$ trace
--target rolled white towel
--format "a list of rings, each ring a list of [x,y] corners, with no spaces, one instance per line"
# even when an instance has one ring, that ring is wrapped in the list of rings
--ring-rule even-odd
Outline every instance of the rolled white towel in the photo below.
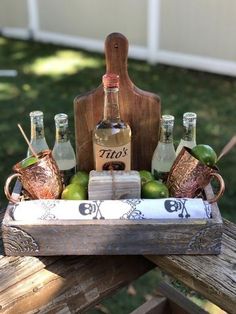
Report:
[[[198,198],[193,199],[187,198],[169,198],[165,199],[136,199],[114,200],[85,200],[81,201],[67,200],[34,200],[21,202],[15,205],[13,209],[13,219],[19,221],[52,220],[73,220],[108,219],[204,219],[211,218],[211,206],[208,202]]]

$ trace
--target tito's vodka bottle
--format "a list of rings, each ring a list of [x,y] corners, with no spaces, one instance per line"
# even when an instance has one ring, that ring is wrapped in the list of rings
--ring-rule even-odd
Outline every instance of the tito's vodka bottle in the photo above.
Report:
[[[115,74],[110,73],[103,76],[104,96],[104,111],[103,118],[96,126],[93,132],[93,148],[95,165],[95,169],[99,171],[104,170],[130,170],[131,166],[131,130],[128,124],[121,120],[120,116],[118,99],[119,85],[119,76]]]
[[[28,115],[30,116],[31,124],[31,137],[30,142],[36,153],[38,153],[44,150],[45,150],[49,149],[45,138],[44,131],[43,112],[41,111],[33,111]],[[27,155],[27,157],[33,154],[30,149],[31,148],[28,148]]]
[[[56,161],[59,168],[61,172],[65,186],[66,185],[70,182],[69,181],[70,177],[74,175],[76,171],[76,160],[75,153],[70,141],[68,133],[68,117],[65,113],[60,113],[54,116],[56,131],[56,137],[55,142],[52,153],[53,156]]]
[[[173,134],[174,120],[174,116],[170,115],[163,115],[161,121],[161,125],[160,138],[157,146],[154,152],[152,159],[152,174],[154,175],[157,180],[164,181],[166,180],[171,167],[176,157],[175,151],[173,143]]]
[[[184,145],[186,147],[193,148],[195,145],[196,147],[196,121],[197,117],[196,113],[191,112],[187,112],[183,114],[183,121],[184,133],[182,139],[181,139],[176,151],[176,155],[178,155]]]

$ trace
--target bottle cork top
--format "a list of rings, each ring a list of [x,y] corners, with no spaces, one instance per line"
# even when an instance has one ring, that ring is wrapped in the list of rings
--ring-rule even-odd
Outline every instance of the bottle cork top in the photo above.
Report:
[[[67,126],[68,124],[68,115],[64,113],[58,113],[60,114],[56,114],[54,117],[55,122],[57,127]]]
[[[185,112],[183,115],[183,125],[186,126],[191,125],[195,126],[196,124],[197,114],[193,112]]]
[[[29,116],[32,117],[43,117],[43,112],[38,110],[30,112]]]
[[[103,75],[102,82],[103,80],[103,84],[105,88],[118,88],[119,86],[119,75],[113,73],[110,73]]]

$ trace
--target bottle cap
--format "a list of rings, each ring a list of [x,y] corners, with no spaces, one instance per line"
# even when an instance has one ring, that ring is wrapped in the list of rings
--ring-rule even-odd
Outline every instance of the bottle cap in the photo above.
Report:
[[[174,126],[174,121],[175,119],[173,115],[162,115],[161,122],[164,127],[173,126]]]
[[[162,115],[162,121],[169,122],[174,122],[174,118],[175,119],[173,115]]]
[[[113,73],[110,73],[103,75],[102,82],[103,80],[103,84],[105,88],[118,88],[119,86],[119,75]]]
[[[68,115],[63,113],[58,113],[60,114],[56,114],[54,117],[54,119],[57,125],[60,126],[66,125],[68,122]]]
[[[166,121],[174,121],[174,116],[172,115],[162,115],[162,119]]]
[[[30,112],[29,116],[32,117],[39,117],[43,116],[43,112],[41,111],[37,111],[39,110]]]
[[[32,111],[32,113],[31,111],[29,115],[31,120],[31,122],[32,120],[34,124],[36,123],[40,123],[40,125],[43,121],[43,112],[41,111]]]
[[[183,115],[183,122],[184,126],[189,125],[187,124],[196,125],[197,114],[193,112],[185,112]]]

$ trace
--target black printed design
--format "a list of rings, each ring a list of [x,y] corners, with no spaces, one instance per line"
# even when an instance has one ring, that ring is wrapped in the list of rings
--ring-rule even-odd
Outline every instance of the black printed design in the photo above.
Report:
[[[204,207],[206,214],[207,218],[212,218],[212,214],[211,205],[207,202],[204,201]]]
[[[80,214],[85,215],[90,215],[95,214],[95,216],[91,218],[96,219],[105,219],[102,215],[101,211],[100,210],[101,203],[104,201],[92,201],[92,203],[84,202],[79,205],[79,210]]]
[[[164,205],[165,209],[169,212],[174,212],[180,211],[182,212],[177,215],[181,218],[184,218],[182,217],[189,218],[190,216],[190,215],[187,210],[185,204],[186,206],[187,199],[172,199],[168,200],[165,200]],[[184,214],[185,211],[185,216]]]
[[[123,200],[121,201],[129,205],[130,207],[129,211],[124,214],[119,218],[122,219],[137,219],[135,220],[141,219],[145,219],[144,216],[144,215],[141,211],[136,209],[136,205],[138,205],[141,201],[142,200],[134,199],[127,200],[129,199],[125,200]]]
[[[92,201],[92,203],[84,202],[79,205],[79,210],[80,214],[85,215],[90,215],[95,214],[95,216],[91,218],[96,219],[105,219],[102,214],[100,208],[100,207],[103,202],[104,201]],[[145,219],[143,213],[139,210],[136,209],[136,205],[140,203],[142,201],[140,200],[123,200],[121,201],[129,205],[130,209],[124,214],[119,218],[122,219]]]
[[[56,203],[48,201],[43,201],[41,204],[42,208],[44,209],[44,213],[43,214],[40,218],[42,220],[52,220],[56,219],[56,216],[55,215],[51,213],[51,209],[53,209],[56,205]]]

